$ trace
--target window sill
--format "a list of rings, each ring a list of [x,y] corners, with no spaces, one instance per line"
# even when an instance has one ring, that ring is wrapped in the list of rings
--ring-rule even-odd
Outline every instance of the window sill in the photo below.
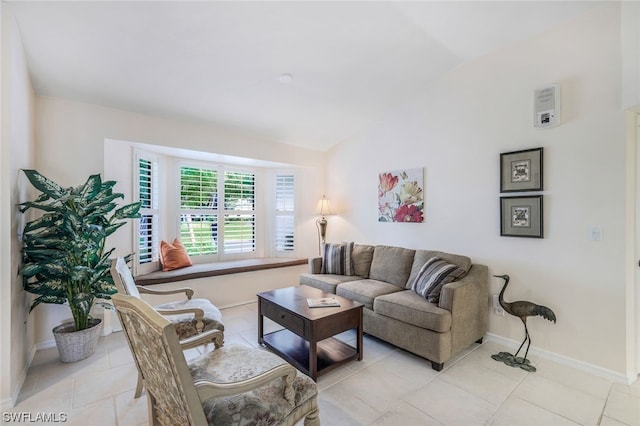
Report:
[[[249,259],[232,261],[198,264],[166,272],[160,271],[156,271],[135,277],[136,284],[141,286],[166,283],[194,279],[247,272],[300,265],[305,265],[308,263],[307,259],[277,258],[258,258],[254,259]]]

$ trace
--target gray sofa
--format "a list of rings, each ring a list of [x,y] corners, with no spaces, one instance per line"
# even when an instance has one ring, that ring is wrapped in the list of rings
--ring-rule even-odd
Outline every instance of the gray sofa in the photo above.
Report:
[[[300,284],[309,285],[360,302],[364,304],[364,332],[432,361],[432,369],[441,370],[445,362],[461,350],[475,342],[481,343],[488,326],[489,303],[488,288],[488,269],[486,265],[472,264],[468,257],[437,251],[410,249],[380,245],[376,246],[355,244],[351,254],[353,275],[322,274],[322,257],[309,259],[309,273],[300,275]],[[467,274],[459,280],[446,284],[442,288],[438,303],[432,303],[411,289],[412,285],[423,265],[432,257],[438,257],[465,270]]]

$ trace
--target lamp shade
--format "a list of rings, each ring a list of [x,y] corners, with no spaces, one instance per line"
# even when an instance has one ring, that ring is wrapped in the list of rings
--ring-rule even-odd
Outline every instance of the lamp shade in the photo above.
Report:
[[[326,216],[331,215],[333,214],[329,200],[323,195],[321,199],[319,201],[316,209],[318,214],[322,216]]]

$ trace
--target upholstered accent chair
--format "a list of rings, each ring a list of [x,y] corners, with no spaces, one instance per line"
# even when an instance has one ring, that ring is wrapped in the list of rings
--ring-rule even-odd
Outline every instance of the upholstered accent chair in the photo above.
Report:
[[[234,346],[216,348],[187,363],[173,324],[142,300],[132,296],[116,294],[112,298],[120,318],[133,355],[144,376],[147,393],[150,425],[204,425],[255,424],[293,425],[304,417],[304,426],[320,426],[317,400],[317,387],[314,381],[277,356],[265,350],[250,347]],[[217,329],[205,333],[222,334]]]
[[[111,274],[119,293],[136,297],[141,299],[140,294],[169,295],[184,293],[186,299],[174,301],[154,306],[155,310],[174,324],[178,337],[182,342],[184,350],[208,343],[214,343],[215,347],[223,346],[224,339],[223,335],[224,327],[220,310],[212,303],[206,299],[193,298],[194,291],[187,287],[170,290],[154,290],[141,286],[137,286],[131,272],[122,256],[112,260],[111,269]],[[210,330],[220,330],[220,336],[214,339],[205,337],[195,338],[199,334]],[[134,398],[138,398],[141,394],[143,383],[142,373],[140,373]]]

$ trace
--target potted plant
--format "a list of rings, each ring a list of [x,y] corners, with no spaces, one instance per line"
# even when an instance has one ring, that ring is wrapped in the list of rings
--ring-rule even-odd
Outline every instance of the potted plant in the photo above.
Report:
[[[94,353],[102,321],[91,317],[90,312],[96,299],[110,299],[110,295],[117,291],[110,274],[110,256],[115,249],[105,250],[106,239],[130,219],[139,217],[140,202],[119,206],[115,203],[118,198],[124,198],[123,194],[111,191],[116,181],[102,181],[100,175],[93,175],[82,185],[65,189],[35,170],[23,170],[31,184],[42,193],[34,200],[21,203],[21,213],[33,208],[42,211],[43,215],[27,223],[23,230],[22,267],[23,289],[38,296],[32,302],[30,312],[41,303],[69,304],[74,323],[63,323],[53,329],[61,360],[66,363],[86,358]]]

